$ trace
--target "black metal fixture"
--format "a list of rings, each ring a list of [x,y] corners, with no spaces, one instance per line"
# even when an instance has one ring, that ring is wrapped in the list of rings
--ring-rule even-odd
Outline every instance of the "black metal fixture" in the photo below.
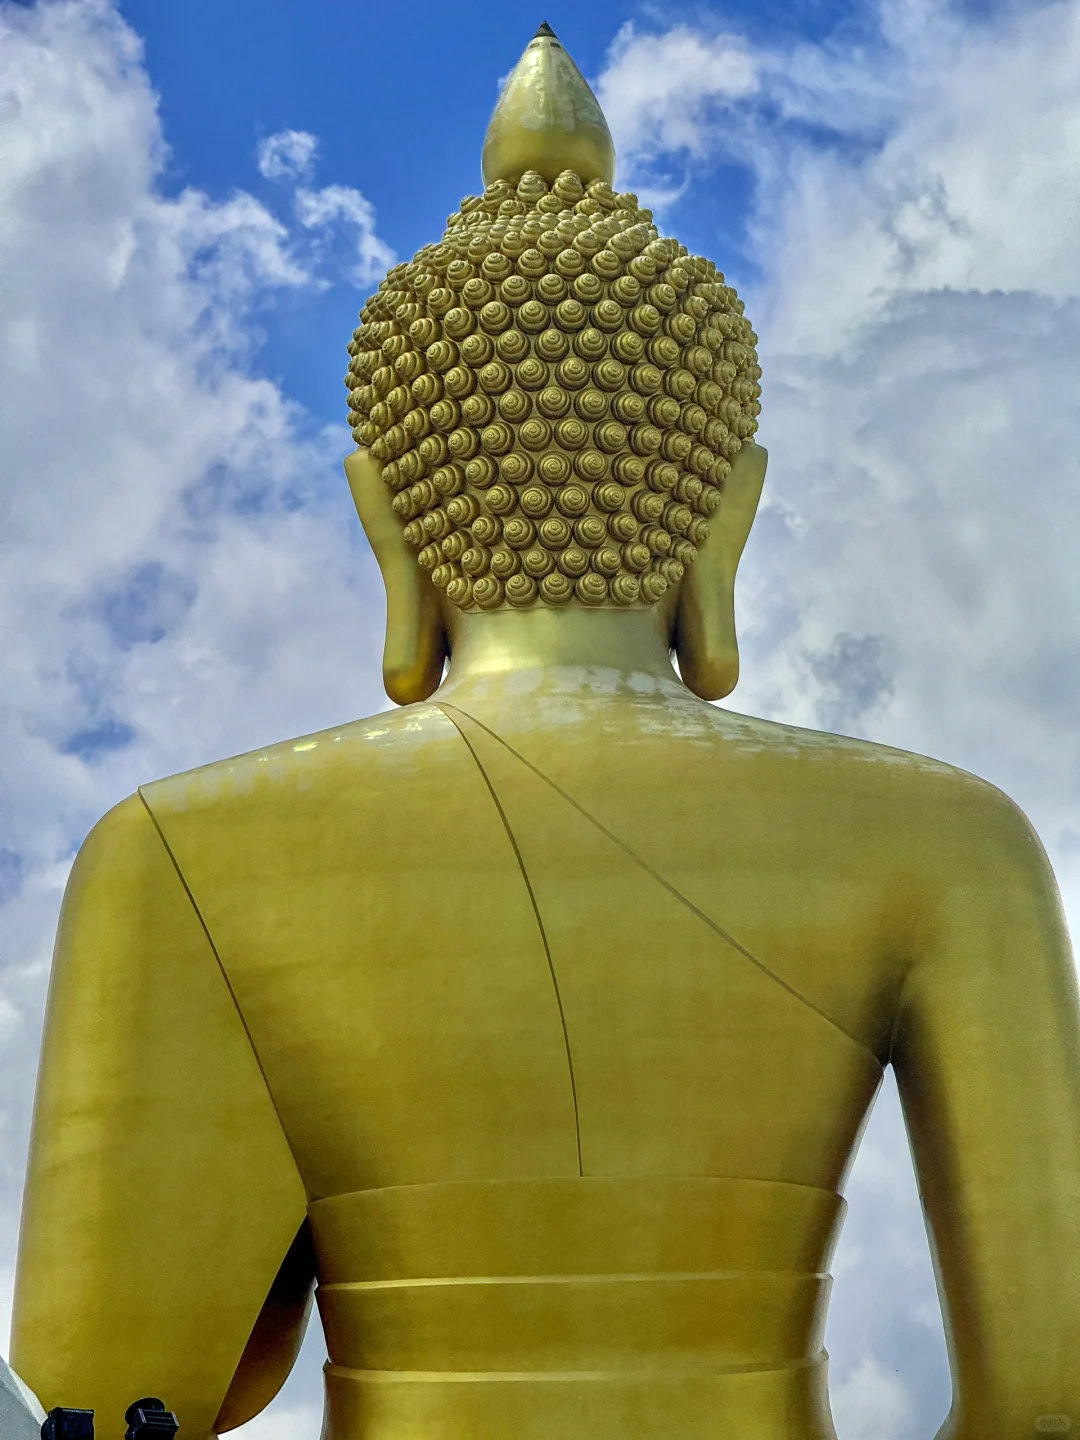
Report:
[[[128,1426],[124,1440],[168,1440],[177,1433],[179,1426],[176,1416],[167,1409],[162,1400],[152,1397],[139,1400],[129,1407],[125,1415]]]
[[[50,1411],[41,1428],[41,1440],[94,1440],[94,1410],[55,1407]]]

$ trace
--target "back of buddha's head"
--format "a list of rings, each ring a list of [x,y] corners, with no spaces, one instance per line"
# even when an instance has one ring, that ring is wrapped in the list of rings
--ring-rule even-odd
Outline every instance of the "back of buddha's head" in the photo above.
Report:
[[[363,308],[349,351],[350,419],[356,441],[379,461],[407,540],[438,589],[463,610],[549,605],[628,606],[656,603],[692,562],[720,503],[733,456],[756,429],[760,390],[754,334],[735,293],[712,263],[659,236],[650,211],[610,186],[613,152],[601,111],[581,75],[544,26],[505,88],[485,145],[485,190],[450,216],[443,238],[392,270]]]

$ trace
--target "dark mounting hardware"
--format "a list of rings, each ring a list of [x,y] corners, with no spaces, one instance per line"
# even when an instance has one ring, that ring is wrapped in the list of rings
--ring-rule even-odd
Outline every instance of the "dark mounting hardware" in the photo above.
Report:
[[[152,1397],[139,1400],[129,1407],[125,1415],[128,1426],[124,1440],[169,1440],[180,1429],[176,1416],[167,1410],[163,1401]]]
[[[41,1428],[41,1440],[94,1440],[94,1410],[54,1407],[49,1413]]]

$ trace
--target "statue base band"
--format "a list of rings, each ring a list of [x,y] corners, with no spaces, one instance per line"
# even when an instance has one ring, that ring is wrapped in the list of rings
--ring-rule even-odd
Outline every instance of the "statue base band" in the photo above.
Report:
[[[387,589],[386,689],[402,708],[146,785],[97,824],[75,861],[57,937],[20,1244],[13,1360],[48,1403],[81,1396],[104,1417],[144,1390],[169,1395],[187,1440],[210,1440],[260,1413],[290,1373],[315,1293],[327,1341],[325,1440],[834,1440],[822,1341],[843,1182],[886,1064],[896,1071],[944,1302],[956,1398],[938,1440],[1028,1440],[1080,1418],[1080,1006],[1067,936],[1047,858],[1022,814],[991,785],[923,757],[716,709],[738,680],[733,583],[764,483],[754,334],[724,276],[657,232],[634,196],[611,191],[613,152],[598,105],[553,35],[542,30],[506,87],[484,149],[486,189],[365,304],[346,376],[358,449],[345,471]]]

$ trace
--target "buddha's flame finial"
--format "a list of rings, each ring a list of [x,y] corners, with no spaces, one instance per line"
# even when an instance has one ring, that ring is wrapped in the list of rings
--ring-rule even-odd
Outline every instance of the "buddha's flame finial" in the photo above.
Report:
[[[613,140],[601,108],[584,78],[545,20],[529,44],[502,91],[485,138],[482,165],[485,184],[502,178],[515,184],[526,171],[537,171],[551,184],[563,170],[573,170],[587,183],[597,179],[613,182],[615,159]]]

